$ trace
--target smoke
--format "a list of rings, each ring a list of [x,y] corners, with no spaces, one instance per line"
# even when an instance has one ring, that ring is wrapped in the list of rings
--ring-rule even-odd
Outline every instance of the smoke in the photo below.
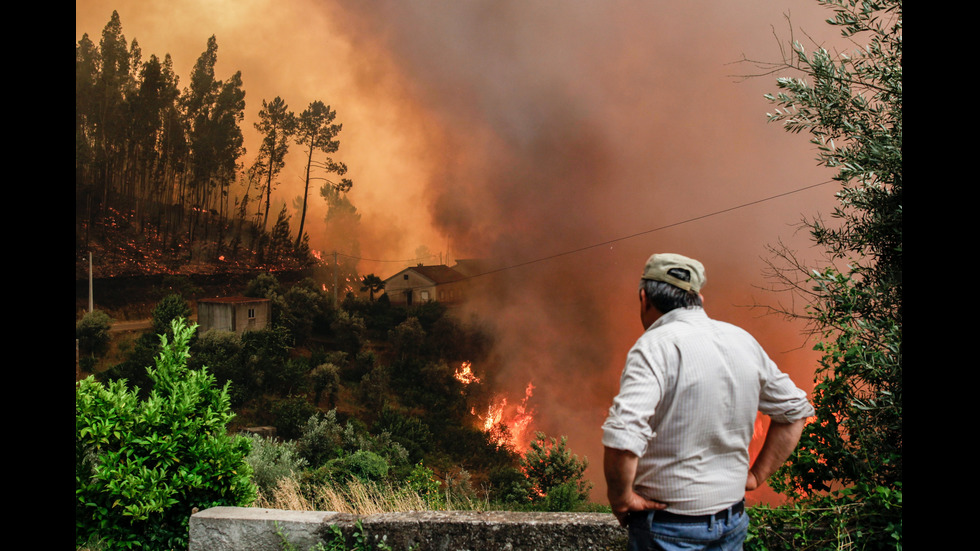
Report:
[[[774,76],[741,81],[731,75],[753,72],[752,66],[733,64],[743,56],[771,61],[781,54],[772,30],[786,28],[782,14],[792,10],[793,24],[813,33],[824,32],[823,13],[806,0],[737,2],[525,1],[415,2],[389,0],[226,3],[206,10],[189,1],[120,3],[125,36],[139,38],[145,54],[173,52],[177,71],[185,76],[211,33],[219,38],[219,77],[242,68],[248,104],[246,138],[251,157],[259,145],[250,129],[261,99],[281,95],[297,113],[316,98],[332,105],[344,126],[337,160],[346,162],[355,185],[349,196],[359,212],[359,249],[369,258],[411,258],[418,248],[449,252],[453,258],[480,258],[503,270],[476,279],[479,291],[466,306],[497,329],[498,354],[490,366],[476,366],[518,401],[529,380],[534,384],[535,429],[568,437],[572,451],[590,457],[596,500],[602,500],[600,425],[616,391],[627,349],[641,333],[635,287],[644,261],[652,252],[678,252],[700,259],[707,267],[706,305],[709,315],[746,327],[802,388],[809,389],[814,364],[798,326],[742,306],[772,300],[762,292],[765,246],[780,239],[802,247],[806,237],[793,235],[791,224],[832,204],[831,186],[734,210],[727,209],[829,179],[815,164],[807,142],[766,124],[764,93],[775,90]],[[96,37],[115,6],[100,0],[76,1],[76,33]],[[280,194],[291,201],[299,192],[302,163],[288,160]],[[327,207],[312,190],[310,224],[323,223]],[[386,277],[402,267],[362,262],[358,270]],[[315,247],[331,250],[327,232],[310,227]],[[165,34],[178,36],[179,53]]]
[[[708,314],[742,325],[758,334],[773,356],[806,389],[812,376],[812,358],[793,350],[803,345],[798,326],[756,320],[758,313],[738,306],[756,302],[766,245],[785,235],[815,194],[681,223],[820,180],[803,143],[789,151],[779,129],[765,126],[763,92],[775,87],[770,80],[738,83],[730,75],[748,68],[731,66],[749,46],[770,59],[779,53],[770,31],[782,15],[768,4],[592,2],[448,2],[439,4],[377,0],[344,6],[349,35],[384,51],[426,119],[437,123],[425,192],[432,221],[458,257],[484,258],[499,267],[520,266],[488,275],[469,307],[495,323],[499,344],[494,376],[516,397],[528,381],[535,382],[536,427],[553,435],[568,434],[573,449],[592,458],[591,477],[601,489],[599,427],[617,388],[625,352],[641,331],[635,297],[639,271],[649,253],[672,251],[700,258],[708,268],[706,293]],[[528,265],[523,264],[660,227],[668,229]]]

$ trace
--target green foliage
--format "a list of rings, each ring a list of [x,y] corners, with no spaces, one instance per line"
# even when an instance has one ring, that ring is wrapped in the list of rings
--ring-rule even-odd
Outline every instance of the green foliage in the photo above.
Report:
[[[293,478],[298,477],[308,463],[300,456],[295,442],[281,442],[273,439],[256,436],[251,436],[251,451],[246,459],[252,469],[253,474],[252,480],[262,495],[269,498],[283,478]]]
[[[391,547],[385,543],[385,538],[383,535],[380,542],[376,540],[374,546],[369,542],[369,538],[361,523],[360,518],[356,522],[355,528],[350,538],[345,537],[342,531],[336,525],[332,525],[330,528],[333,539],[322,551],[372,551],[376,549],[378,551],[392,551]]]
[[[363,482],[374,481],[381,481],[387,476],[390,467],[385,458],[378,454],[371,451],[362,450],[359,450],[338,460],[335,466],[339,471],[343,473],[344,478],[355,477]]]
[[[275,381],[287,367],[291,345],[291,340],[288,330],[280,326],[273,326],[263,330],[253,331],[247,331],[241,335],[242,379],[243,390],[248,398],[257,396],[265,389],[266,381]]]
[[[84,317],[76,323],[76,338],[79,342],[79,350],[81,354],[93,356],[102,356],[108,351],[108,347],[111,340],[109,332],[113,321],[104,311],[94,310],[92,312],[86,313]]]
[[[308,402],[306,398],[301,396],[291,396],[277,402],[272,408],[272,412],[279,437],[288,440],[293,440],[299,438],[310,417],[317,413],[316,407]]]
[[[795,65],[808,78],[779,78],[780,93],[766,97],[778,107],[768,117],[793,133],[808,131],[819,152],[818,162],[837,171],[839,206],[834,210],[830,224],[819,219],[806,222],[815,243],[827,252],[831,265],[817,270],[805,269],[790,251],[776,251],[792,268],[806,271],[809,283],[788,282],[809,301],[808,314],[822,340],[814,348],[822,353],[813,395],[818,418],[805,427],[798,450],[770,482],[774,488],[798,499],[799,507],[817,508],[840,501],[839,515],[811,533],[805,526],[793,537],[804,539],[811,548],[834,548],[843,533],[864,548],[901,547],[902,409],[902,10],[901,0],[820,0],[835,13],[829,24],[839,27],[843,36],[862,47],[852,53],[833,55],[821,48],[809,54],[800,43],[794,43]],[[796,513],[772,512],[775,519]],[[822,544],[814,533],[827,538]]]
[[[243,368],[242,351],[242,341],[238,334],[234,332],[211,329],[198,336],[192,346],[191,351],[191,357],[188,363],[188,368],[197,369],[207,366],[219,385],[231,382],[229,390],[233,406],[240,405],[245,399],[247,390],[250,386]]]
[[[386,537],[382,536],[379,542],[377,537],[374,538],[376,544],[372,545],[360,519],[357,519],[350,538],[346,537],[340,527],[332,524],[329,528],[332,538],[326,543],[320,542],[309,550],[313,551],[393,551],[391,547],[386,544]],[[288,541],[288,534],[276,522],[276,533],[280,538],[283,551],[298,551],[295,545]]]
[[[331,313],[331,307],[329,298],[315,283],[312,279],[308,278],[292,286],[275,304],[279,309],[279,322],[289,330],[297,344],[305,343],[313,332],[315,326],[324,326],[326,320]]]
[[[258,275],[248,283],[244,294],[248,297],[261,298],[271,298],[280,294],[281,288],[277,278],[273,274],[264,273]]]
[[[746,551],[780,551],[786,549],[808,550],[812,551],[902,549],[902,525],[901,520],[902,492],[900,483],[894,488],[857,486],[829,495],[817,495],[810,499],[779,507],[758,506],[747,509],[752,520],[745,543]]]
[[[157,304],[152,313],[152,328],[153,334],[157,335],[170,334],[172,322],[179,318],[186,319],[190,317],[191,311],[190,307],[187,302],[181,295],[175,294],[171,294],[164,298]]]
[[[339,457],[343,454],[344,446],[343,434],[345,429],[337,422],[336,410],[331,410],[324,414],[318,413],[309,417],[301,435],[297,442],[298,451],[311,467],[316,468],[321,466],[331,459]]]
[[[530,497],[532,501],[544,501],[550,507],[560,507],[552,510],[572,510],[579,504],[587,501],[591,484],[583,478],[589,460],[571,454],[567,447],[567,439],[564,435],[558,440],[548,437],[543,433],[537,432],[534,440],[520,462],[521,466],[531,485]]]
[[[142,335],[136,340],[125,361],[120,363],[105,371],[94,375],[99,382],[121,381],[131,389],[137,389],[140,396],[146,398],[153,383],[148,376],[146,367],[153,364],[155,356],[160,352],[160,342],[159,337],[150,333]]]
[[[440,491],[440,484],[433,471],[424,466],[420,460],[414,467],[406,478],[406,483],[410,489],[425,499],[429,506],[435,509],[439,509],[445,505],[443,495]]]
[[[351,355],[356,356],[363,345],[366,332],[366,326],[363,318],[356,314],[349,314],[344,310],[338,310],[336,316],[331,324],[331,329],[334,334],[336,345],[338,349]]]
[[[102,384],[89,377],[76,385],[76,546],[96,535],[111,543],[113,548],[136,548],[163,549],[186,548],[188,519],[194,506],[201,509],[219,505],[246,506],[255,499],[255,488],[250,481],[251,469],[245,459],[251,446],[248,438],[227,436],[226,427],[232,416],[227,389],[216,387],[214,377],[205,369],[194,371],[187,369],[188,343],[196,327],[188,327],[183,320],[175,320],[171,327],[173,341],[161,334],[162,350],[154,366],[146,369],[153,386],[145,400],[121,381]]]
[[[318,404],[325,399],[330,407],[334,407],[337,398],[337,394],[340,388],[340,368],[331,363],[324,363],[314,368],[310,374],[312,381],[314,393],[314,398]]]
[[[421,355],[424,347],[426,334],[418,318],[413,316],[407,319],[389,332],[388,339],[392,347],[394,356],[401,359],[416,358]]]

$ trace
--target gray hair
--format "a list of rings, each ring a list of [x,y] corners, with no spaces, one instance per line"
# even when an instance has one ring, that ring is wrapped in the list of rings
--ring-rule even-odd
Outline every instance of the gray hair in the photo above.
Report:
[[[668,283],[652,280],[640,279],[639,289],[645,291],[648,301],[662,313],[666,313],[677,308],[702,307],[702,300],[700,294],[694,291],[686,291]]]

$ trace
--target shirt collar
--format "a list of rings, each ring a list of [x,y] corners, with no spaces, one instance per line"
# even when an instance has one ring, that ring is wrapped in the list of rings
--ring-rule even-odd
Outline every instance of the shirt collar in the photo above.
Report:
[[[664,314],[648,328],[648,331],[665,324],[680,321],[706,317],[706,315],[702,307],[692,306],[693,307],[677,308]]]

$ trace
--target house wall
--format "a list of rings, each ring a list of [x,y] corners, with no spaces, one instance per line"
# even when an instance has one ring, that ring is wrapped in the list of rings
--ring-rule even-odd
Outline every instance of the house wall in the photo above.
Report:
[[[240,334],[248,330],[256,330],[263,329],[268,326],[270,315],[270,302],[265,300],[252,302],[198,302],[198,322],[202,331],[213,329],[236,332]]]
[[[462,302],[469,285],[464,281],[435,284],[427,278],[409,270],[404,273],[399,274],[386,281],[385,292],[392,304],[407,304],[407,291],[412,291],[412,304],[416,305],[428,301],[437,301],[445,303]]]
[[[429,279],[411,271],[407,271],[402,274],[398,274],[393,278],[385,283],[385,292],[392,304],[407,304],[408,298],[406,291],[411,291],[412,295],[411,304],[418,304],[424,301],[422,297],[424,293],[428,293],[428,300],[436,300],[436,287]]]

